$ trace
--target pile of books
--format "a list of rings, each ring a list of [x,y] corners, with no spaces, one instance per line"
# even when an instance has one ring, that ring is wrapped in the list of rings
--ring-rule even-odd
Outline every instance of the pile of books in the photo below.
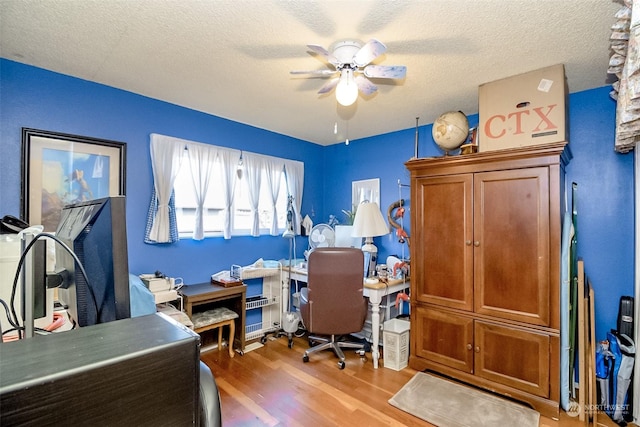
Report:
[[[152,293],[154,295],[155,303],[158,304],[171,301],[178,299],[177,291],[174,288],[174,283],[169,277],[158,277],[153,274],[143,274],[139,276],[145,285]]]

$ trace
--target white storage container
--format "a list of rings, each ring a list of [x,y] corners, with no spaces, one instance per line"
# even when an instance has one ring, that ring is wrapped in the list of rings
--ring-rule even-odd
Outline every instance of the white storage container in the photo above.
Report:
[[[9,304],[15,275],[21,254],[21,241],[17,234],[4,234],[0,236],[0,298]],[[21,292],[17,292],[16,297],[16,307],[20,307],[21,301]],[[5,320],[4,315],[4,310],[2,310],[2,319]],[[21,284],[19,280],[18,285]]]
[[[383,327],[383,347],[384,354],[383,363],[385,368],[389,368],[398,371],[408,366],[409,350],[409,341],[410,321],[399,319],[392,319],[384,322]]]
[[[22,252],[22,244],[21,237],[17,234],[2,234],[0,237],[0,299],[4,300],[7,305],[10,305],[14,279]],[[54,289],[47,289],[46,294],[46,316],[41,318],[35,319],[35,326],[39,328],[46,328],[53,320],[53,308],[55,296]],[[19,316],[22,312],[21,308],[22,302],[22,291],[21,280],[18,279],[14,307]],[[6,320],[4,310],[0,305],[0,310],[3,320]],[[50,253],[49,245],[49,239],[47,239],[47,249]],[[51,261],[48,259],[48,266]],[[20,323],[23,323],[21,318]]]

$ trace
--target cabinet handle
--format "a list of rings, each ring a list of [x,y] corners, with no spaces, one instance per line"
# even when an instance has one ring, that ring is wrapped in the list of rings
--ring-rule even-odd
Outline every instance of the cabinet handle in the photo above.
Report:
[[[475,241],[474,244],[475,247],[479,247],[480,246],[480,242],[479,241]]]
[[[472,346],[471,344],[467,344],[466,348],[468,349],[466,350],[472,350]]]
[[[470,246],[472,242],[470,241],[472,240],[468,240],[464,243],[468,246]]]
[[[476,346],[475,348],[475,352],[478,353],[480,352],[480,350],[479,346]]]

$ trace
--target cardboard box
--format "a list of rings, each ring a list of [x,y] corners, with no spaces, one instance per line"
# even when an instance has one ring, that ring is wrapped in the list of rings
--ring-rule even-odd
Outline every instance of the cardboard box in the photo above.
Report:
[[[518,147],[568,141],[567,104],[567,88],[563,63],[526,73],[479,85],[479,151],[483,152]]]

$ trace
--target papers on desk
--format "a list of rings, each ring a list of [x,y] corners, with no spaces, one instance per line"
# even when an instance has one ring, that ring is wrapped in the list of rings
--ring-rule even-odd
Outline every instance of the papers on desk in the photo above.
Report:
[[[153,292],[154,298],[156,304],[159,304],[167,302],[174,301],[178,299],[178,295],[176,290],[169,290],[165,291]]]
[[[226,287],[239,286],[243,284],[242,280],[231,276],[231,272],[228,270],[223,270],[211,276],[211,283],[214,284]]]
[[[280,274],[281,266],[281,262],[270,260],[264,260],[261,258],[249,266],[241,266],[235,264],[231,266],[231,277],[238,280],[242,280],[258,278],[262,278],[270,276],[274,276]]]

